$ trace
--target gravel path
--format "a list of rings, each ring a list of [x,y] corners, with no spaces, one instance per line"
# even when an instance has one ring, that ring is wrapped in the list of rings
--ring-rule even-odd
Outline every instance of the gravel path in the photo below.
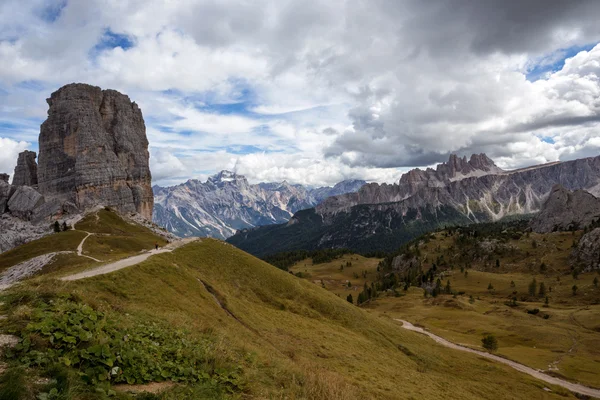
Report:
[[[93,260],[97,262],[102,262],[102,261],[87,255],[82,254],[83,249],[83,245],[86,240],[89,236],[93,235],[93,233],[88,232],[84,231],[80,231],[86,233],[87,233],[87,235],[80,243],[77,248],[77,255],[81,257],[85,257]]]
[[[519,371],[532,376],[545,382],[565,388],[573,392],[596,398],[600,398],[600,390],[591,388],[547,375],[540,371],[510,360],[485,352],[476,350],[463,346],[455,344],[443,338],[414,325],[406,321],[399,319],[394,319],[403,323],[402,327],[406,329],[424,334],[428,336],[441,345],[454,349],[471,353],[505,364]]]
[[[165,247],[157,250],[155,249],[138,255],[123,259],[101,266],[97,268],[85,271],[64,277],[60,279],[64,281],[72,281],[110,273],[121,269],[141,263],[151,256],[157,254],[169,252],[185,244],[198,240],[198,238],[187,238],[175,241],[169,244]]]

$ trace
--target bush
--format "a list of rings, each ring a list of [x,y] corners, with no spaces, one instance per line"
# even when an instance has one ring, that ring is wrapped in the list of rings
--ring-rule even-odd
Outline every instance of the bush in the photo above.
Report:
[[[32,314],[31,321],[22,329],[20,342],[11,350],[7,351],[7,356],[18,360],[25,367],[48,367],[58,364],[77,369],[84,382],[95,385],[103,382],[135,384],[167,380],[178,382],[215,382],[231,391],[239,391],[242,385],[239,367],[219,367],[217,361],[210,354],[211,342],[190,339],[186,333],[157,324],[135,324],[131,327],[124,327],[123,321],[115,321],[107,314],[94,310],[90,306],[67,300],[57,299],[39,305]]]
[[[538,314],[540,310],[536,308],[534,309],[527,309],[526,311],[527,313],[532,315],[536,315]]]
[[[498,346],[498,342],[495,336],[491,334],[487,334],[482,340],[482,346],[489,351],[493,351],[497,350]]]

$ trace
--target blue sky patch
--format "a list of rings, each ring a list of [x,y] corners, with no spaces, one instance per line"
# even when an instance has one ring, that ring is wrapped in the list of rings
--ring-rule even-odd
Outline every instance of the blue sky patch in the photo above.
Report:
[[[545,79],[547,74],[556,72],[563,68],[566,59],[571,58],[582,51],[589,51],[597,44],[589,44],[582,46],[574,46],[569,48],[557,50],[554,54],[560,54],[559,58],[553,63],[550,64],[546,63],[542,63],[535,66],[526,74],[526,80],[533,82],[540,79]]]
[[[27,80],[25,81],[19,82],[16,86],[21,89],[36,91],[37,92],[45,90],[46,86],[44,85],[42,81],[36,80]]]
[[[132,48],[135,44],[133,39],[127,35],[123,34],[116,33],[109,29],[106,29],[103,34],[100,40],[96,45],[92,51],[98,53],[105,50],[119,47],[125,50]]]
[[[67,4],[67,0],[55,0],[41,10],[40,14],[40,18],[45,21],[49,23],[53,23],[59,18]]]
[[[538,138],[543,141],[543,142],[551,144],[555,144],[555,142],[553,138],[548,136],[543,136]]]

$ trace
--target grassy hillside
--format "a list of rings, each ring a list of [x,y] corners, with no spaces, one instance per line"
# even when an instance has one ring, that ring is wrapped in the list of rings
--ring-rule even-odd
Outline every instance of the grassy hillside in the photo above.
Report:
[[[307,279],[334,293],[345,300],[351,295],[355,304],[359,292],[362,290],[365,283],[369,283],[375,280],[377,275],[377,267],[381,259],[373,258],[366,258],[360,255],[354,254],[346,254],[338,259],[325,263],[319,263],[315,264],[310,258],[297,263],[289,270],[297,276]]]
[[[369,287],[373,281],[379,290],[378,296],[366,302],[363,307],[376,314],[408,320],[454,342],[481,349],[483,335],[492,334],[498,339],[498,354],[557,376],[600,388],[600,351],[597,346],[600,329],[600,285],[593,283],[596,277],[600,282],[600,275],[595,272],[582,272],[571,266],[571,252],[583,232],[557,232],[546,234],[528,233],[522,229],[527,225],[516,222],[503,224],[489,224],[462,230],[452,229],[429,234],[405,247],[397,255],[402,256],[401,261],[393,261],[392,257],[380,263],[380,272],[365,280]],[[314,281],[315,277],[340,276],[339,262],[318,267],[309,279]],[[309,259],[292,266],[291,271],[303,270]],[[529,292],[535,278],[535,295]],[[439,290],[434,293],[439,278]],[[449,281],[451,290],[445,292]],[[573,286],[578,287],[574,295]]]
[[[151,381],[176,381],[175,385],[157,384],[166,391],[152,398],[362,399],[367,398],[388,399],[411,398],[495,399],[568,398],[573,396],[557,387],[550,393],[543,390],[546,385],[504,366],[435,345],[430,339],[402,329],[387,316],[377,316],[353,305],[317,285],[280,270],[220,241],[205,239],[168,253],[157,255],[138,265],[109,274],[74,282],[57,281],[41,276],[2,295],[7,318],[1,322],[4,330],[21,336],[24,340],[6,361],[10,378],[0,386],[0,398],[9,388],[23,390],[22,398],[33,398],[36,392],[54,393],[61,398],[130,398],[117,383],[145,383]],[[52,374],[64,377],[56,381],[39,379]],[[25,363],[30,369],[19,369]]]
[[[118,213],[106,209],[102,209],[95,213],[90,214],[76,224],[74,229],[63,232],[55,233],[0,254],[0,273],[10,267],[22,262],[41,255],[56,252],[71,252],[57,255],[52,263],[44,268],[43,272],[59,275],[100,265],[100,263],[89,258],[77,256],[77,247],[87,235],[87,231],[93,234],[85,240],[82,250],[83,255],[94,257],[102,262],[106,262],[134,255],[142,251],[152,249],[157,242],[161,247],[167,243],[164,239],[143,226],[125,221]]]

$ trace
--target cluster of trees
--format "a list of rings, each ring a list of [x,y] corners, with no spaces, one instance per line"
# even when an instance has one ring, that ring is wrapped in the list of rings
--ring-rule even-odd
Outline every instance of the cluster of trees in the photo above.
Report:
[[[357,304],[359,305],[364,303],[370,300],[378,297],[378,284],[377,284],[373,282],[372,281],[370,286],[365,283],[363,289],[364,290],[359,293],[357,300]]]
[[[263,260],[281,269],[286,271],[293,265],[298,262],[307,258],[312,258],[313,264],[320,264],[330,262],[343,256],[343,255],[352,253],[352,251],[348,249],[323,249],[319,250],[314,250],[310,251],[302,250],[283,252],[268,256],[263,258]]]
[[[547,292],[546,286],[544,282],[541,282],[538,287],[538,283],[534,277],[533,279],[528,286],[528,292],[530,296],[535,297],[545,297]]]
[[[64,221],[62,225],[57,221],[55,221],[55,223],[53,225],[53,229],[55,233],[61,232],[62,231],[66,231],[70,229],[70,228],[66,223],[66,221]]]

